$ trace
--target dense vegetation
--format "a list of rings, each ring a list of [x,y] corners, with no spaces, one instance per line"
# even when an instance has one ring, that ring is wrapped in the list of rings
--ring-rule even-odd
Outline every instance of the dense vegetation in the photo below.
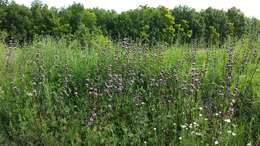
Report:
[[[238,39],[250,33],[259,33],[260,23],[258,19],[246,17],[239,9],[233,8],[227,10],[227,11],[210,8],[198,12],[191,8],[184,6],[180,6],[173,9],[170,9],[163,7],[154,8],[146,6],[140,6],[139,8],[120,13],[118,13],[112,10],[105,10],[96,8],[92,9],[86,9],[80,4],[75,3],[69,7],[59,9],[55,8],[51,8],[37,0],[33,2],[30,8],[22,5],[19,5],[14,2],[8,2],[8,0],[0,0],[0,30],[2,31],[0,36],[11,36],[20,41],[21,42],[29,42],[40,35],[50,35],[57,38],[68,37],[71,39],[85,39],[93,35],[101,34],[117,40],[126,37],[144,42],[154,43],[159,41],[163,42],[174,43],[177,41],[183,43],[189,43],[193,40],[201,42],[214,43],[218,43],[222,44],[229,37]],[[87,45],[83,41],[82,45]]]
[[[209,145],[246,146],[260,146],[260,41],[259,37],[260,23],[258,19],[246,17],[239,9],[233,8],[226,11],[210,8],[198,12],[191,8],[184,6],[177,7],[172,10],[164,7],[155,8],[146,6],[120,13],[96,8],[92,9],[86,9],[80,4],[74,4],[66,8],[51,8],[37,0],[33,2],[30,8],[7,0],[0,0],[0,132],[0,146],[86,146],[120,145],[189,146]]]
[[[63,40],[56,40],[45,38],[22,48],[6,48],[1,44],[0,52],[0,145],[16,146],[35,146],[90,145],[181,145],[185,146],[212,145],[232,145],[241,146],[260,145],[260,71],[259,67],[260,59],[259,42],[252,39],[245,39],[223,45],[223,47],[197,48],[196,45],[167,47],[163,45],[158,45],[147,48],[147,45],[129,44],[126,40],[120,45],[103,38],[92,40],[93,49],[80,49],[80,41],[74,41],[68,44]]]

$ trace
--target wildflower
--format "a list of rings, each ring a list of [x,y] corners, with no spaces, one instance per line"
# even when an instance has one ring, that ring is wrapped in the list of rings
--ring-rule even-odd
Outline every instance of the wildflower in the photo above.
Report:
[[[199,110],[203,110],[203,108],[201,107],[199,107]]]
[[[195,122],[193,122],[194,127],[200,126],[199,125],[199,124]]]
[[[186,128],[186,125],[181,125],[181,128]]]
[[[232,121],[229,119],[224,119],[225,122],[230,123]]]
[[[234,113],[235,112],[235,108],[233,107],[229,107],[229,111],[230,113]]]
[[[87,119],[86,120],[86,126],[89,127],[93,125],[97,118],[97,115],[95,111],[94,110],[91,114],[91,116]]]
[[[236,136],[236,133],[232,132],[232,136]]]
[[[154,131],[156,131],[156,128],[153,128]]]
[[[179,140],[182,140],[182,137],[179,137]]]
[[[30,92],[26,94],[29,96],[32,97],[34,95]]]
[[[248,145],[246,146],[252,146],[251,142],[250,142],[246,144]]]
[[[198,132],[196,132],[195,135],[200,136],[202,136],[202,134]]]
[[[202,114],[199,114],[200,117],[202,117]]]
[[[229,134],[233,132],[230,130],[228,130],[227,133],[229,133]]]
[[[218,143],[220,142],[216,140],[214,143],[216,145],[220,144]]]

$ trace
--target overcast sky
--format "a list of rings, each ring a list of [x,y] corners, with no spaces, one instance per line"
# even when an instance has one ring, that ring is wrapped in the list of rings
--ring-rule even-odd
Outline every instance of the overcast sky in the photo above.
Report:
[[[119,12],[121,12],[127,10],[136,8],[140,5],[146,5],[153,6],[155,7],[160,5],[168,7],[168,8],[172,8],[179,5],[188,5],[186,6],[192,7],[198,10],[205,9],[210,6],[215,8],[222,9],[226,10],[227,9],[234,6],[242,10],[247,16],[260,18],[260,0],[42,0],[42,2],[49,5],[50,6],[61,7],[65,7],[73,3],[74,1],[77,2],[84,4],[85,7],[90,8],[97,7],[107,9],[113,9]],[[29,6],[33,0],[15,0],[17,3],[22,4]]]

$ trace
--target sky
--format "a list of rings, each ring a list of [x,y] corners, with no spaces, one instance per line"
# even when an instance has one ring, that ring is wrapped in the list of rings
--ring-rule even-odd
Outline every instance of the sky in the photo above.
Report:
[[[49,5],[50,7],[53,6],[60,8],[61,7],[66,7],[70,5],[74,2],[81,3],[87,8],[92,8],[97,7],[107,9],[109,10],[112,9],[116,10],[118,12],[127,11],[125,10],[133,9],[137,8],[140,5],[146,5],[156,7],[161,5],[170,8],[174,8],[175,6],[184,5],[194,8],[197,10],[205,9],[209,7],[210,6],[214,8],[227,10],[227,9],[232,7],[234,6],[238,8],[242,11],[243,11],[246,16],[253,17],[260,19],[260,0],[40,0],[44,3]],[[27,6],[31,6],[30,5],[33,0],[15,0],[15,2],[19,4],[23,4]]]

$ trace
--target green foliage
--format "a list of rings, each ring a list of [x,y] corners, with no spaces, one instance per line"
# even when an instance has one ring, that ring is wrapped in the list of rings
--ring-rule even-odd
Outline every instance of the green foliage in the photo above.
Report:
[[[5,0],[0,0],[0,132],[0,145],[42,145],[46,146],[73,145],[213,145],[260,145],[260,71],[259,67],[260,61],[259,41],[260,27],[260,21],[255,18],[248,18],[238,9],[232,8],[227,11],[210,8],[199,12],[185,6],[180,6],[171,10],[164,7],[155,8],[146,6],[120,13],[113,11],[95,8],[87,9],[81,4],[76,3],[66,8],[50,8],[39,0],[35,0],[30,8]],[[13,37],[22,44],[19,48],[1,43]],[[116,42],[124,38],[122,44]],[[176,42],[181,43],[174,46],[170,45]],[[201,39],[206,41],[201,45]]]
[[[59,19],[57,10],[53,9],[51,9],[49,10],[47,5],[43,5],[40,1],[34,1],[31,6],[32,19],[33,29],[33,34],[36,35],[47,35],[60,36],[62,35],[60,18]]]
[[[13,2],[12,2],[5,7],[4,6],[3,12],[1,15],[1,23],[0,25],[2,30],[8,33],[8,35],[14,36],[17,39],[22,41],[26,41],[31,39],[32,37],[31,27],[32,23],[30,19],[31,18],[31,14],[29,8],[17,4]]]
[[[205,21],[206,27],[205,37],[208,43],[215,43],[218,41],[220,41],[220,43],[224,43],[224,42],[232,32],[232,23],[230,23],[228,18],[227,18],[226,14],[227,13],[222,10],[218,10],[211,8],[209,8],[202,12],[202,16],[203,15]]]
[[[5,38],[7,37],[7,33],[3,31],[0,31],[0,43],[4,43]]]
[[[233,25],[234,29],[234,36],[240,38],[241,38],[244,33],[245,35],[246,27],[246,23],[244,14],[238,9],[234,7],[232,8],[231,8],[227,11],[227,15],[229,20]]]
[[[31,44],[22,48],[6,48],[0,45],[0,145],[42,145],[46,146],[61,145],[187,145],[193,146],[202,145],[246,145],[250,143],[254,145],[259,145],[260,128],[258,124],[260,120],[259,114],[260,100],[259,47],[253,48],[257,43],[248,38],[231,44],[227,44],[224,48],[195,48],[191,46],[165,47],[161,45],[145,48],[141,45],[133,44],[121,47],[97,35],[92,36],[83,24],[78,30],[83,31],[75,34],[88,34],[87,38],[92,38],[89,43],[94,45],[86,49],[82,49],[79,38],[69,43],[64,39],[59,40],[51,38],[38,38]]]
[[[90,10],[86,9],[83,8],[85,7],[81,4],[78,4],[74,3],[74,4],[70,6],[66,9],[62,9],[60,13],[61,17],[61,23],[65,25],[68,32],[73,34],[79,29],[81,25],[84,25],[90,29],[88,30],[93,30],[96,26],[96,17],[94,13]]]
[[[32,40],[38,36],[51,36],[59,38],[72,36],[81,32],[102,34],[107,37],[119,40],[126,37],[135,40],[142,40],[142,42],[148,42],[153,45],[156,42],[160,42],[175,43],[176,41],[180,43],[200,42],[204,39],[207,44],[224,44],[228,37],[239,39],[254,32],[259,33],[260,26],[258,20],[254,18],[248,18],[238,9],[233,7],[227,10],[227,11],[210,8],[198,12],[193,9],[186,6],[178,6],[171,10],[164,7],[159,7],[155,8],[147,6],[139,6],[138,8],[120,13],[118,13],[112,10],[106,10],[97,8],[89,9],[85,9],[83,5],[78,3],[74,3],[68,7],[59,9],[53,7],[50,8],[39,0],[33,1],[30,8],[15,3],[2,0],[0,3],[0,30],[5,32],[16,39],[21,42],[27,42]],[[81,31],[84,26],[89,31]]]
[[[129,37],[133,39],[140,39],[154,41],[171,41],[168,39],[174,37],[174,33],[175,31],[173,27],[174,21],[174,17],[173,17],[168,9],[164,7],[153,8],[146,6],[142,6],[136,9],[125,12],[124,12],[117,17],[116,28],[113,32],[117,33],[123,36],[120,37]]]
[[[180,6],[178,7],[177,7],[172,10],[172,14],[175,18],[176,23],[175,27],[179,36],[181,39],[182,40],[186,42],[190,42],[191,39],[199,39],[203,37],[204,27],[204,20],[200,13],[196,12],[195,10],[185,6]]]

